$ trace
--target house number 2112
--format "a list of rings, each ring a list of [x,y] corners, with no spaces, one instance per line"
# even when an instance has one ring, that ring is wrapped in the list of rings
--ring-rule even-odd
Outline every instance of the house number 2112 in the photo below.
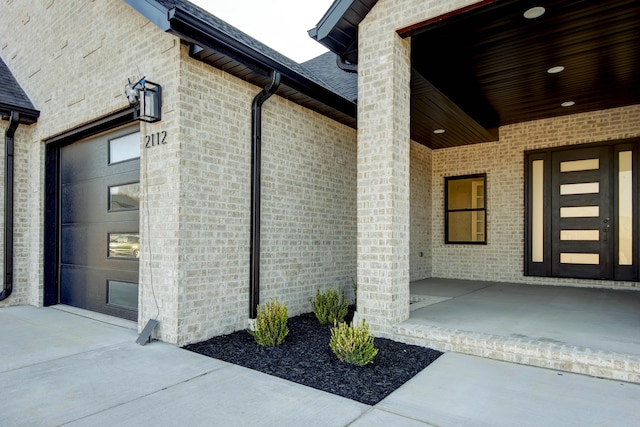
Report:
[[[145,144],[145,148],[150,148],[158,145],[165,144],[168,142],[166,141],[167,135],[167,131],[160,131],[162,132],[157,132],[150,135],[146,135],[145,138],[146,143]]]

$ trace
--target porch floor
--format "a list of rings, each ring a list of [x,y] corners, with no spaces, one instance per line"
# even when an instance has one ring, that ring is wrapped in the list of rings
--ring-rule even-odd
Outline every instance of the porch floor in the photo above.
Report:
[[[452,351],[519,363],[556,369],[627,381],[640,382],[640,291],[531,285],[434,278],[411,283],[412,309],[408,320],[396,326],[394,331],[397,338],[403,341],[427,346],[444,351]]]

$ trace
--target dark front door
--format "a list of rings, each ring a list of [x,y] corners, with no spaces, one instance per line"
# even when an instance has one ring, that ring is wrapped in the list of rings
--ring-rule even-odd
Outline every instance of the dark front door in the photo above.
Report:
[[[138,259],[140,251],[139,230],[140,170],[139,157],[140,135],[137,128],[126,128],[81,141],[60,149],[60,303],[137,321],[138,297]]]
[[[556,152],[552,154],[552,267],[554,276],[565,277],[604,279],[611,277],[612,220],[614,221],[611,208],[610,146]]]
[[[578,148],[565,148],[534,152],[528,154],[527,191],[527,273],[532,275],[611,280],[638,280],[638,173],[638,141],[626,140]]]

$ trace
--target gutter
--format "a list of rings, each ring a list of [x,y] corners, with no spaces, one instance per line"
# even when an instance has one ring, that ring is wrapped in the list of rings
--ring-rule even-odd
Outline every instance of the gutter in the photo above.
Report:
[[[20,120],[20,114],[12,110],[9,121],[9,126],[6,130],[5,135],[5,189],[4,193],[5,197],[4,206],[5,211],[4,238],[4,283],[2,291],[0,291],[0,302],[6,299],[11,295],[13,288],[13,232],[14,214],[13,207],[14,167],[14,136]]]
[[[171,34],[192,45],[190,55],[198,60],[197,54],[206,47],[244,65],[249,69],[262,76],[268,76],[272,70],[281,73],[281,83],[294,90],[350,117],[356,118],[356,104],[336,93],[328,87],[315,80],[304,67],[294,63],[287,64],[262,52],[257,46],[252,45],[254,41],[248,36],[244,40],[234,37],[228,33],[229,29],[222,25],[229,25],[220,21],[220,27],[216,26],[179,5],[169,6],[163,6],[156,0],[125,0],[125,2],[151,21],[162,30]],[[245,77],[237,76],[245,80]]]
[[[252,105],[252,160],[251,183],[251,231],[250,254],[250,305],[249,309],[250,319],[255,319],[257,316],[257,307],[259,303],[260,283],[260,240],[261,236],[260,232],[261,202],[261,150],[262,128],[261,122],[262,114],[262,104],[271,97],[279,87],[281,79],[281,73],[275,70],[271,72],[271,82],[259,93],[254,97]]]

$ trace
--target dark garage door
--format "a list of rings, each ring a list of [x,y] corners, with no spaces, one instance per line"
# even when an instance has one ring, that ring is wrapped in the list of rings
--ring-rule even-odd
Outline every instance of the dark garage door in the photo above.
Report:
[[[94,137],[60,148],[60,303],[137,321],[138,297],[139,240],[140,160],[140,135],[137,127],[129,127]]]

